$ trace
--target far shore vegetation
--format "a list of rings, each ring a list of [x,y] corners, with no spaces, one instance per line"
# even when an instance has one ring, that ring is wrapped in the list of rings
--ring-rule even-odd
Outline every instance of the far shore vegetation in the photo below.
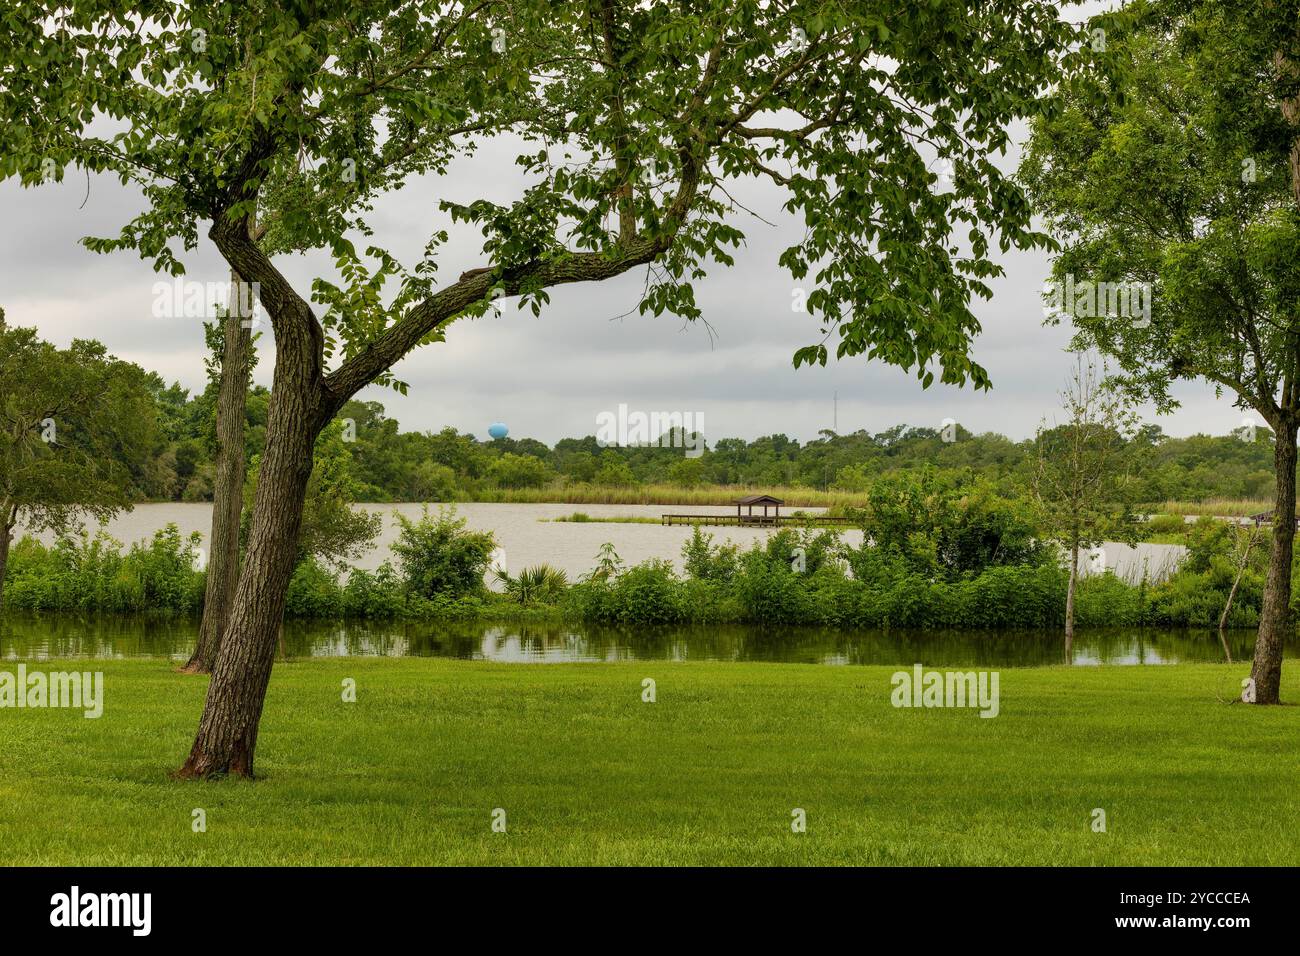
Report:
[[[805,443],[781,434],[746,439],[705,435],[699,457],[686,456],[680,434],[675,445],[620,447],[601,446],[594,435],[561,439],[551,446],[527,437],[483,440],[449,426],[437,431],[403,431],[378,401],[351,401],[340,412],[327,440],[345,467],[355,502],[493,502],[640,505],[732,506],[737,497],[762,491],[783,499],[788,507],[844,509],[865,506],[872,483],[881,476],[923,469],[970,474],[995,482],[1004,493],[1031,484],[1038,446],[1036,436],[1017,441],[993,432],[974,434],[958,424],[933,427],[898,426],[876,433],[861,430],[840,434],[825,429]],[[1125,439],[1141,467],[1133,470],[1133,501],[1147,513],[1247,515],[1269,510],[1274,479],[1272,432],[1264,426],[1241,427],[1221,435],[1167,436],[1157,424],[1147,423]],[[129,473],[128,494],[135,502],[211,501],[215,476],[217,382],[192,395],[178,383],[168,384],[156,373],[139,371],[149,397],[150,447],[119,464]],[[250,464],[264,452],[268,392],[256,386],[248,394],[244,450]]]

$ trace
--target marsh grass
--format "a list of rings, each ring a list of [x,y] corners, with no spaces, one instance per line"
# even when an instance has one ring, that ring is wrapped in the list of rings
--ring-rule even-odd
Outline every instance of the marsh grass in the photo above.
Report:
[[[647,524],[656,525],[661,524],[661,519],[652,517],[619,515],[605,516],[592,516],[582,512],[575,512],[569,515],[547,519],[538,519],[542,521],[565,523],[602,523],[625,524]]]
[[[1149,510],[1178,515],[1205,515],[1231,517],[1243,517],[1273,510],[1273,501],[1264,499],[1230,499],[1216,498],[1198,502],[1168,501],[1150,506]]]
[[[646,484],[631,486],[603,486],[580,483],[552,483],[539,488],[501,489],[486,489],[474,497],[478,502],[656,505],[705,505],[734,506],[736,498],[759,493],[768,493],[784,500],[787,507],[818,507],[835,508],[862,507],[866,502],[866,494],[821,490],[798,486],[706,485],[691,487],[668,484]]]

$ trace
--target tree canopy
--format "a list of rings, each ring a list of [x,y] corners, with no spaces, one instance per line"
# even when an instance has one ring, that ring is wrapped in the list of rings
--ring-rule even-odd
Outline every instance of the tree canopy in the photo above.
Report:
[[[837,356],[869,355],[948,382],[989,384],[968,348],[979,327],[969,305],[1000,271],[989,250],[1038,243],[1023,196],[995,165],[1012,119],[1033,112],[1036,96],[1069,32],[1050,3],[996,0],[972,6],[950,0],[908,5],[730,2],[692,4],[340,2],[258,4],[19,0],[0,26],[7,54],[0,66],[0,128],[7,146],[0,172],[34,186],[77,164],[142,188],[149,207],[113,237],[86,240],[93,250],[135,249],[160,269],[179,273],[205,219],[218,225],[212,236],[268,303],[295,304],[296,295],[265,257],[275,251],[329,248],[340,273],[317,281],[323,355],[336,366],[323,380],[335,407],[452,318],[506,294],[537,310],[551,285],[607,277],[651,262],[641,310],[698,317],[692,286],[712,263],[729,264],[743,237],[728,182],[758,176],[777,184],[807,230],[780,258],[794,279],[815,282],[806,307],[821,328],[796,361],[826,361],[831,337]],[[425,257],[403,266],[379,244],[357,250],[374,196],[509,133],[528,185],[513,203],[443,200],[443,212],[483,229],[485,266],[434,292],[437,252],[447,233],[432,222]],[[259,242],[226,227],[259,208]],[[285,309],[271,308],[273,324],[286,325]],[[384,282],[395,277],[400,289],[384,297]]]
[[[1294,393],[1300,348],[1300,262],[1294,254],[1300,235],[1300,216],[1291,167],[1297,117],[1287,117],[1283,104],[1300,94],[1300,80],[1286,63],[1297,51],[1296,4],[1140,1],[1093,20],[1105,41],[1081,54],[1077,70],[1034,127],[1020,175],[1062,246],[1053,264],[1054,284],[1127,283],[1148,288],[1152,309],[1147,318],[1116,309],[1080,310],[1067,303],[1064,311],[1078,331],[1077,346],[1098,348],[1118,361],[1117,377],[1139,398],[1170,409],[1172,381],[1199,378],[1233,394],[1241,406],[1255,409],[1274,427],[1300,410]]]
[[[1283,641],[1292,632],[1290,597],[1296,504],[1297,432],[1300,427],[1300,115],[1300,34],[1297,3],[1268,0],[1140,0],[1089,24],[1097,43],[1082,50],[1075,69],[1035,125],[1022,172],[1032,196],[1063,244],[1053,267],[1057,288],[1083,289],[1082,300],[1059,302],[1078,330],[1076,345],[1096,348],[1117,360],[1120,383],[1133,395],[1172,408],[1172,381],[1203,378],[1261,415],[1275,432],[1274,530],[1264,607],[1251,676],[1260,703],[1278,703]],[[1146,304],[1137,316],[1131,306],[1134,287]]]
[[[20,522],[27,528],[65,532],[83,514],[105,521],[140,497],[140,468],[151,459],[157,418],[144,371],[110,357],[100,343],[78,340],[63,350],[39,339],[34,329],[7,327],[0,310],[0,587],[13,527]]]

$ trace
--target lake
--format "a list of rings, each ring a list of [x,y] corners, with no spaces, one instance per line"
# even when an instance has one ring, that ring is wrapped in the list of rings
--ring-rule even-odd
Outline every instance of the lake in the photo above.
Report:
[[[746,626],[603,628],[569,624],[488,624],[480,622],[359,622],[337,623],[289,621],[284,628],[284,654],[291,658],[345,656],[429,656],[507,662],[690,661],[697,660],[792,662],[828,665],[882,664],[944,666],[1041,666],[1061,662],[1062,634],[1054,631],[850,631],[812,627],[765,628]],[[7,612],[0,620],[0,659],[147,657],[183,661],[192,649],[198,621],[185,618],[126,617],[81,618],[73,615]],[[1251,629],[1227,632],[1227,650],[1215,631],[1104,629],[1077,632],[1075,665],[1115,665],[1170,664],[1249,659],[1255,636]],[[1286,647],[1287,658],[1300,657],[1300,644],[1294,638]]]
[[[581,512],[594,518],[631,516],[658,519],[662,513],[695,514],[726,513],[726,506],[566,504],[467,503],[454,506],[472,529],[492,531],[504,552],[506,567],[512,571],[543,562],[564,570],[572,580],[592,569],[601,544],[610,541],[628,566],[652,558],[668,559],[680,564],[681,547],[691,537],[691,527],[651,524],[558,522],[553,519]],[[144,504],[106,524],[107,532],[125,544],[148,538],[171,522],[185,535],[197,531],[206,539],[210,531],[211,505],[206,503]],[[1135,548],[1108,542],[1104,547],[1104,565],[1122,577],[1161,579],[1173,570],[1184,549],[1179,545],[1140,544]],[[355,563],[360,568],[373,569],[389,556],[389,546],[398,536],[394,513],[417,519],[424,505],[416,503],[360,505],[367,510],[384,514],[385,520],[376,547]],[[715,543],[732,542],[746,548],[770,535],[770,529],[723,526],[703,529],[714,535]],[[862,532],[851,530],[842,533],[842,540],[854,546],[861,545]],[[43,541],[51,541],[49,534],[38,534]],[[815,514],[821,508],[801,509]]]

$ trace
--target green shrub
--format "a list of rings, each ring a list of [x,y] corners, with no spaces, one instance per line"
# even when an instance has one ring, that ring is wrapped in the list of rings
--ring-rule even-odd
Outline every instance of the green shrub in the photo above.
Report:
[[[1187,572],[1178,573],[1151,591],[1151,623],[1168,626],[1195,627],[1215,627],[1226,603],[1227,591],[1214,587],[1209,573]]]
[[[352,570],[343,589],[343,612],[346,617],[377,619],[396,617],[403,613],[404,607],[401,591],[401,583],[390,562],[385,561],[375,572],[358,569]]]
[[[614,583],[614,605],[617,609],[616,620],[622,623],[653,624],[670,624],[684,621],[687,616],[679,581],[670,561],[651,559],[629,569],[618,576]]]
[[[948,606],[954,615],[943,622],[945,626],[988,629],[1057,627],[1063,624],[1067,579],[1062,569],[1048,566],[996,566],[987,568],[978,575],[950,585],[945,589],[950,596]]]
[[[561,600],[568,588],[567,575],[561,570],[544,563],[521,570],[518,575],[512,576],[505,570],[496,570],[495,578],[504,586],[504,594],[521,605],[544,604],[554,604]]]
[[[1050,564],[1053,550],[1045,545],[1034,506],[1026,499],[1005,497],[987,479],[958,473],[941,473],[927,468],[919,472],[882,476],[871,483],[866,506],[853,512],[864,532],[863,551],[877,551],[906,562],[913,570],[927,578],[955,580],[991,567]]]
[[[733,544],[713,546],[714,535],[702,532],[699,526],[695,525],[692,530],[692,536],[684,545],[681,552],[683,558],[685,572],[689,578],[704,581],[729,582],[735,575],[738,565],[738,547]]]
[[[344,605],[344,592],[334,574],[313,559],[309,558],[300,562],[295,569],[289,585],[286,599],[285,614],[289,617],[312,618],[334,618],[342,616]]]
[[[187,612],[202,607],[205,575],[196,569],[200,537],[196,534],[183,539],[174,523],[158,531],[150,541],[133,544],[124,555],[120,544],[101,530],[92,537],[87,533],[63,537],[48,547],[26,536],[13,546],[6,575],[5,603],[11,607],[30,610],[71,610],[119,613],[150,611]]]
[[[570,588],[565,597],[564,608],[567,615],[583,622],[609,624],[615,621],[613,598],[613,589],[608,580],[590,578],[581,581]]]
[[[1078,627],[1104,627],[1142,625],[1148,616],[1147,589],[1143,586],[1133,586],[1120,579],[1111,570],[1104,573],[1081,577],[1077,583],[1075,617]]]
[[[491,533],[468,531],[466,519],[457,517],[454,507],[440,510],[432,517],[426,507],[419,521],[412,521],[398,513],[397,519],[401,529],[398,540],[392,545],[408,595],[432,601],[439,598],[450,599],[482,594],[485,589],[483,578],[490,564],[496,541]]]

